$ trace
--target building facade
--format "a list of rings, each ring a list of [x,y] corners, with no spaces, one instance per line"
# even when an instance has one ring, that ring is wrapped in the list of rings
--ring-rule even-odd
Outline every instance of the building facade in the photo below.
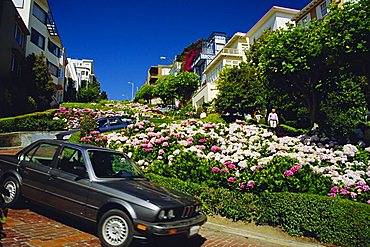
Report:
[[[25,56],[26,44],[27,36],[30,34],[25,23],[24,23],[12,1],[0,0],[0,68],[0,85],[6,77],[11,75],[20,77],[22,74],[22,66],[25,62]]]
[[[225,45],[227,41],[226,33],[222,32],[213,32],[209,37],[207,40],[202,40],[201,43],[201,51],[199,55],[195,58],[191,66],[193,68],[193,72],[198,75],[201,79],[200,86],[201,86],[203,79],[204,71],[210,62],[211,62],[218,52],[222,50]]]
[[[53,96],[54,100],[58,103],[63,101],[63,87],[65,78],[64,74],[65,72],[66,60],[65,49],[64,49],[53,18],[49,4],[47,0],[13,0],[13,2],[30,33],[29,40],[27,38],[25,55],[27,56],[33,54],[37,55],[43,53],[46,58],[46,62],[57,90],[56,95]]]
[[[333,0],[314,0],[307,5],[298,13],[291,19],[296,22],[298,24],[304,25],[308,23],[313,19],[318,19],[318,20],[323,18],[328,14],[329,10],[329,6]],[[336,2],[340,5],[344,4],[346,2],[356,1],[354,0],[334,0]]]
[[[197,108],[203,104],[212,101],[216,96],[218,92],[215,81],[216,82],[219,76],[219,74],[225,67],[230,66],[238,66],[241,62],[246,60],[245,51],[249,47],[248,40],[245,33],[238,32],[231,38],[209,63],[207,67],[203,71],[201,83],[199,90],[196,92],[192,98],[192,104]]]
[[[270,30],[274,31],[283,28],[287,28],[287,24],[290,23],[294,24],[292,18],[300,11],[293,9],[274,6],[246,33],[238,32],[230,39],[225,44],[216,54],[206,65],[202,73],[200,86],[197,92],[192,96],[192,104],[196,109],[204,103],[211,102],[217,95],[218,91],[216,85],[217,79],[219,78],[219,74],[225,67],[232,66],[230,67],[238,66],[241,62],[246,61],[245,51],[262,35],[265,30]]]
[[[82,81],[87,81],[85,82],[89,83],[93,82],[95,75],[94,68],[94,64],[93,60],[87,59],[76,59],[68,58],[67,61],[66,69],[65,73],[66,81],[71,80],[73,81],[73,85],[76,91],[79,91],[82,85]],[[67,90],[66,86],[64,90]]]
[[[156,81],[160,78],[164,76],[169,75],[173,66],[174,65],[158,65],[156,66],[151,66],[148,71],[148,74],[146,79],[145,84],[155,85]]]

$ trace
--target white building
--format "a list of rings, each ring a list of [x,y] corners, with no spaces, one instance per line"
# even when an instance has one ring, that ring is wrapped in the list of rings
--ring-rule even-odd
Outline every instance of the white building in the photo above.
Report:
[[[216,55],[210,62],[203,72],[203,74],[200,88],[194,95],[192,98],[192,104],[197,108],[203,104],[212,101],[216,96],[218,92],[215,81],[216,82],[219,77],[219,73],[227,66],[238,66],[241,62],[246,60],[245,50],[249,48],[248,40],[245,33],[238,32],[234,35]]]
[[[54,98],[57,103],[62,102],[63,100],[63,95],[64,75],[66,59],[65,50],[62,45],[50,8],[49,4],[47,0],[13,0],[13,2],[31,34],[27,39],[26,46],[26,56],[33,54],[39,54],[44,53],[48,67],[53,79],[54,84],[56,84],[57,92]]]
[[[71,78],[74,82],[76,90],[77,90],[78,92],[82,85],[82,81],[87,81],[85,82],[91,83],[92,82],[95,75],[94,70],[94,64],[93,60],[87,59],[80,59],[82,60],[68,58],[67,60],[66,73],[66,79]]]
[[[255,40],[259,38],[265,30],[270,30],[274,31],[283,28],[287,28],[287,24],[290,23],[294,24],[292,18],[300,11],[298,10],[274,6],[246,33],[238,32],[233,36],[208,64],[203,72],[201,85],[197,92],[192,96],[192,105],[197,108],[203,104],[211,101],[216,97],[218,92],[216,84],[220,72],[227,66],[238,66],[241,62],[246,61],[245,51],[253,44]]]

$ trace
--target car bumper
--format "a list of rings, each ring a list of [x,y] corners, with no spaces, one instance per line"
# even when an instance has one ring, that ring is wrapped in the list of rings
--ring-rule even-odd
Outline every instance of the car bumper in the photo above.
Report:
[[[189,219],[170,222],[152,223],[141,221],[139,220],[135,221],[135,229],[137,233],[141,236],[159,236],[182,235],[186,235],[190,237],[198,233],[199,227],[206,222],[207,218],[205,215],[199,215]]]

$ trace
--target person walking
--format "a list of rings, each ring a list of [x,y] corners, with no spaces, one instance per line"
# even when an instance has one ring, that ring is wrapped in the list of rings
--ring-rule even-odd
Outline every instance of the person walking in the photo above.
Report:
[[[274,129],[276,128],[279,123],[278,115],[277,114],[275,109],[273,108],[269,114],[268,116],[268,120],[267,120],[270,127]]]

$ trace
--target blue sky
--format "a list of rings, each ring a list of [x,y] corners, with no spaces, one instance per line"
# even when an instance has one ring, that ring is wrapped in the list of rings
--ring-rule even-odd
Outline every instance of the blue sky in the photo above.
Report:
[[[173,59],[175,55],[180,54],[185,47],[199,39],[206,38],[214,31],[226,32],[229,37],[238,31],[247,32],[273,5],[277,6],[301,9],[311,1],[309,0],[230,0],[226,1],[214,0],[159,0],[155,1],[149,0],[107,0],[103,1],[93,0],[49,0],[54,18],[63,44],[66,48],[68,57],[93,59],[95,63],[95,73],[101,84],[102,89],[107,92],[109,99],[131,99],[131,86],[128,82],[134,82],[135,88],[142,86],[147,76],[147,71],[151,65],[168,64],[168,62],[159,59],[161,55]]]

